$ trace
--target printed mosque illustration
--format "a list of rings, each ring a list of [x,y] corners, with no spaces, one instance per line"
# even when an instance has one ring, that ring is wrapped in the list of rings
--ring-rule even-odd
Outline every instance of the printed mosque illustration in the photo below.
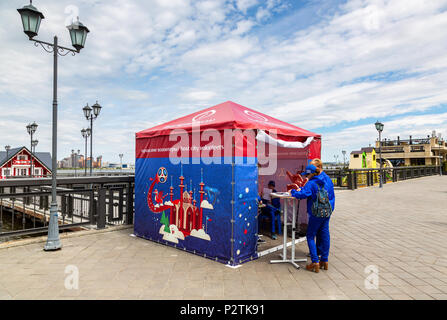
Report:
[[[163,216],[160,221],[162,224],[159,234],[163,234],[163,239],[172,242],[178,243],[178,239],[183,240],[186,236],[191,236],[210,241],[210,237],[204,229],[203,213],[203,209],[208,209],[212,210],[215,208],[204,197],[205,192],[204,190],[205,184],[203,181],[203,168],[201,171],[200,193],[200,208],[197,207],[197,202],[195,199],[195,191],[192,190],[192,180],[190,184],[190,191],[188,192],[187,187],[184,183],[185,178],[183,175],[183,166],[181,166],[181,173],[179,178],[180,182],[180,199],[173,199],[174,195],[174,188],[172,184],[172,176],[169,195],[171,200],[163,202],[166,195],[163,196],[163,191],[154,190],[154,186],[159,183],[166,183],[168,174],[166,168],[162,167],[158,169],[157,174],[150,187],[148,192],[147,199],[148,206],[151,211],[155,213],[163,212]],[[164,215],[166,211],[169,212],[169,219]],[[156,202],[155,206],[152,199],[154,197]]]

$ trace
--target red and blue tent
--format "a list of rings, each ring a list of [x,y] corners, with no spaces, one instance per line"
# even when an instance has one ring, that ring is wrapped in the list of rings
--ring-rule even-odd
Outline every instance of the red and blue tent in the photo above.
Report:
[[[136,133],[135,208],[134,232],[137,236],[168,245],[230,265],[234,266],[257,258],[257,196],[268,180],[275,180],[277,189],[284,190],[288,180],[285,170],[300,171],[309,159],[320,158],[322,136],[229,101]],[[276,160],[275,166],[261,173],[266,164]]]

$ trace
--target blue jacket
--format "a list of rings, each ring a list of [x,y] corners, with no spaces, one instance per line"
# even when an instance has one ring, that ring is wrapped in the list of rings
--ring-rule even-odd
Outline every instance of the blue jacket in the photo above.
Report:
[[[271,202],[272,206],[278,209],[282,208],[281,207],[280,200],[280,198],[274,198],[270,200],[272,201]],[[271,191],[273,192],[277,192],[277,190],[275,189],[273,190]]]
[[[325,188],[328,194],[329,201],[331,205],[333,212],[335,208],[335,199],[334,188],[333,183],[329,176],[324,172],[323,172],[318,175],[313,177],[312,179],[308,181],[304,187],[299,191],[292,189],[291,191],[291,195],[299,199],[307,199],[307,210],[308,214],[312,214],[312,204],[316,199],[318,191],[318,186],[321,186]]]

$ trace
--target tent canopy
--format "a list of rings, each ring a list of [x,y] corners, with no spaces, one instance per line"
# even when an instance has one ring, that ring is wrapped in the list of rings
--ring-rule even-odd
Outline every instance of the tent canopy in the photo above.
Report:
[[[258,237],[257,206],[258,193],[269,180],[275,180],[279,190],[283,190],[288,182],[286,170],[293,172],[304,169],[308,159],[320,156],[322,136],[229,101],[136,133],[135,190],[135,205],[134,234],[140,237],[161,243],[234,266],[257,258],[257,241]],[[213,128],[222,139],[212,137],[211,141],[206,137],[202,139],[206,132],[195,134]],[[262,140],[268,147],[262,152],[257,152]],[[227,140],[226,130],[232,131],[231,140]],[[176,135],[186,138],[178,140]],[[272,173],[265,173],[268,167]],[[249,131],[246,138],[244,129]],[[256,138],[251,140],[248,136]]]
[[[317,134],[261,113],[238,104],[231,101],[228,101],[217,105],[168,122],[136,133],[136,138],[148,138],[157,136],[168,135],[175,129],[181,129],[187,132],[192,132],[194,127],[200,125],[200,131],[208,129],[214,129],[218,130],[227,129],[255,129],[268,131],[276,130],[276,134],[294,137],[300,137],[304,138],[311,137],[320,138],[321,136]]]

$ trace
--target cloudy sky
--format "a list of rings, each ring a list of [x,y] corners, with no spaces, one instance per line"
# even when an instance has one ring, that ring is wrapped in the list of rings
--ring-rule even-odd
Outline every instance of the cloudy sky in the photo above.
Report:
[[[59,61],[59,123],[58,158],[67,157],[72,149],[85,149],[80,130],[88,125],[82,114],[82,106],[98,101],[103,107],[101,115],[94,123],[94,155],[103,155],[104,161],[119,162],[118,153],[124,153],[124,162],[134,162],[134,137],[136,132],[192,112],[230,100],[323,135],[322,157],[324,161],[333,161],[336,154],[342,159],[341,150],[351,151],[373,143],[377,135],[373,123],[378,119],[385,123],[384,137],[393,138],[423,137],[435,130],[447,137],[447,0],[350,0],[346,1],[258,0],[58,0],[34,0],[33,4],[46,16],[41,25],[38,38],[49,41],[57,34],[62,45],[70,46],[69,34],[65,27],[76,16],[91,29],[85,46],[80,55],[61,57]],[[39,125],[36,136],[39,141],[38,151],[51,151],[52,56],[32,44],[23,33],[17,8],[27,4],[27,0],[0,1],[0,117],[0,144],[13,146],[30,145],[25,126],[35,120]]]

